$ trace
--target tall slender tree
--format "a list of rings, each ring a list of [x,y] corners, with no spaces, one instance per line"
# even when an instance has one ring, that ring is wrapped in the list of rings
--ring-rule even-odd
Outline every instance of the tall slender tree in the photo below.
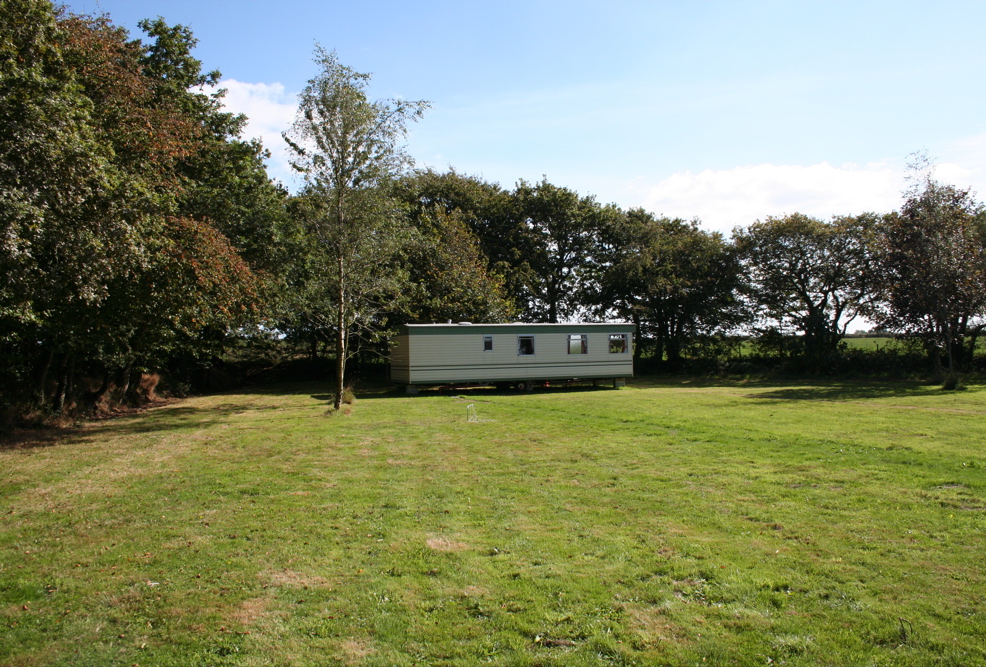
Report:
[[[340,63],[335,53],[316,46],[315,61],[320,70],[303,91],[294,125],[283,135],[294,154],[292,166],[304,176],[305,217],[312,235],[331,267],[331,274],[324,277],[332,295],[330,319],[334,328],[336,363],[334,408],[342,407],[350,334],[387,309],[386,298],[395,294],[395,266],[389,261],[398,249],[400,217],[385,191],[385,184],[412,164],[403,146],[408,124],[421,116],[428,105],[424,101],[388,100],[369,101],[366,93],[371,75],[358,72]]]

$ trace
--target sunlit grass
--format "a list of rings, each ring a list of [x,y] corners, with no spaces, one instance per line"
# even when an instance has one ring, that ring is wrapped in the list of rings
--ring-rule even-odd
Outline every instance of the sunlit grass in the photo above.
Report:
[[[889,336],[883,337],[869,336],[863,337],[847,337],[843,339],[847,347],[851,349],[860,349],[870,351],[880,349],[900,349],[902,345],[902,341]]]
[[[529,394],[478,392],[460,396],[363,394],[349,415],[326,416],[325,386],[300,385],[189,400],[44,443],[15,443],[0,451],[0,664],[147,665],[411,665],[782,664],[965,665],[986,663],[984,559],[986,394],[981,386],[950,393],[926,386],[897,384],[767,384],[639,381],[625,390],[551,390]],[[486,422],[467,422],[469,403]]]

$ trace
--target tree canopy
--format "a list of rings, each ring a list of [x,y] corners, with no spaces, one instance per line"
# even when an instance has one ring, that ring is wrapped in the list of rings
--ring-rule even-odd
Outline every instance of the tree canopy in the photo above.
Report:
[[[277,200],[259,158],[261,146],[237,139],[244,119],[222,112],[218,95],[189,90],[188,86],[212,82],[219,74],[200,75],[200,64],[188,55],[195,42],[187,30],[158,21],[142,23],[152,41],[132,40],[105,18],[65,15],[41,0],[15,0],[5,4],[0,31],[3,39],[0,156],[2,249],[0,257],[0,355],[4,360],[0,390],[6,400],[19,401],[30,392],[39,407],[61,411],[78,372],[107,378],[158,364],[179,354],[208,355],[220,350],[228,331],[258,317],[261,293],[257,275],[220,227],[236,228],[230,214],[217,221],[195,200],[198,188],[229,192],[251,210],[260,199]],[[207,167],[223,161],[230,150],[243,155],[238,175],[260,188],[250,191],[228,172]],[[131,384],[126,378],[115,383],[125,391]]]
[[[720,234],[703,232],[697,225],[680,219],[658,218],[642,209],[631,209],[625,217],[616,219],[605,231],[608,260],[602,274],[601,289],[597,302],[600,314],[610,314],[634,322],[638,328],[638,356],[648,342],[653,346],[651,352],[658,361],[666,357],[670,367],[680,366],[685,350],[708,343],[712,338],[735,332],[743,320],[738,298],[740,275],[737,254]]]
[[[885,297],[878,311],[878,322],[888,330],[920,337],[937,365],[940,351],[944,351],[951,373],[974,353],[977,338],[986,324],[986,213],[969,191],[935,181],[929,174],[923,180],[923,186],[909,195],[898,213],[888,216],[881,230],[879,256]],[[964,345],[969,336],[969,346]]]
[[[872,234],[878,216],[837,217],[828,223],[799,213],[777,218],[771,217],[736,231],[734,236],[737,249],[743,259],[749,282],[747,294],[761,321],[760,326],[775,326],[781,332],[798,332],[804,355],[819,362],[833,353],[852,322],[870,311],[878,295],[872,249]]]

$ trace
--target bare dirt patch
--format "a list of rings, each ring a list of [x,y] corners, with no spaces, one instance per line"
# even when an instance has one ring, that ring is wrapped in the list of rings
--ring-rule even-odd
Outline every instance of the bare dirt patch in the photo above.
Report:
[[[632,628],[646,645],[652,645],[664,642],[676,642],[687,641],[687,635],[685,629],[668,618],[664,607],[650,607],[646,608],[628,607],[626,610],[630,618]]]
[[[442,536],[427,538],[426,543],[429,548],[436,551],[447,552],[458,552],[468,549],[468,545],[462,542],[455,541]]]
[[[368,640],[363,640],[350,639],[340,642],[339,647],[340,656],[344,664],[349,665],[355,665],[361,662],[368,656],[372,654],[375,650]]]
[[[271,571],[263,572],[258,575],[272,586],[304,589],[311,588],[319,588],[328,586],[329,582],[323,577],[285,569],[283,570]]]
[[[242,602],[238,608],[234,611],[231,617],[235,622],[245,627],[253,626],[258,620],[267,615],[270,602],[269,598],[263,597],[249,599]]]

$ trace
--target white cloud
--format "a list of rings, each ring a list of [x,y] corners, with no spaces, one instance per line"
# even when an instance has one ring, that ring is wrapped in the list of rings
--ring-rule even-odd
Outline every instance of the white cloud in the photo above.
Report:
[[[739,166],[728,169],[678,172],[658,182],[639,179],[628,183],[615,174],[586,176],[590,183],[586,192],[597,194],[600,201],[614,201],[626,207],[639,206],[656,213],[688,219],[699,218],[704,228],[729,233],[735,226],[746,226],[758,219],[798,212],[826,219],[836,215],[890,211],[899,207],[904,186],[903,159],[897,164],[886,161],[864,165],[848,164],[834,166],[826,162],[812,165],[784,165],[764,164]],[[225,78],[218,86],[227,90],[224,102],[228,111],[245,114],[249,120],[243,135],[250,138],[260,138],[271,154],[268,164],[268,174],[293,188],[297,183],[281,133],[289,128],[294,119],[298,94],[286,91],[282,83],[250,83]],[[965,138],[937,148],[935,177],[942,181],[973,189],[980,199],[986,197],[986,135]],[[528,171],[523,163],[500,165],[500,170],[512,175],[503,182],[508,185]],[[488,155],[473,160],[474,165],[455,165],[469,173],[488,171],[491,166]],[[438,151],[431,162],[436,168],[445,168],[444,159]],[[581,185],[573,174],[573,182],[564,184],[573,187]]]
[[[288,183],[293,179],[288,160],[286,146],[280,134],[289,128],[294,119],[297,103],[297,93],[287,93],[281,83],[247,83],[232,79],[223,79],[218,86],[227,90],[224,100],[226,110],[236,113],[244,113],[249,120],[243,135],[248,138],[259,138],[271,153],[271,157],[268,161],[268,169],[270,176]]]
[[[946,183],[951,183],[961,188],[971,188],[980,201],[986,196],[986,135],[979,135],[958,140],[942,148],[940,159],[935,171],[935,178]]]
[[[833,166],[824,162],[808,166],[763,164],[737,167],[726,170],[707,170],[697,173],[685,172],[675,174],[650,187],[637,183],[633,187],[645,208],[659,214],[690,219],[698,216],[704,228],[729,233],[735,226],[746,226],[758,219],[798,212],[826,219],[834,215],[855,214],[869,211],[884,212],[899,207],[903,182],[901,171],[886,163],[877,163],[860,167],[853,165]]]

